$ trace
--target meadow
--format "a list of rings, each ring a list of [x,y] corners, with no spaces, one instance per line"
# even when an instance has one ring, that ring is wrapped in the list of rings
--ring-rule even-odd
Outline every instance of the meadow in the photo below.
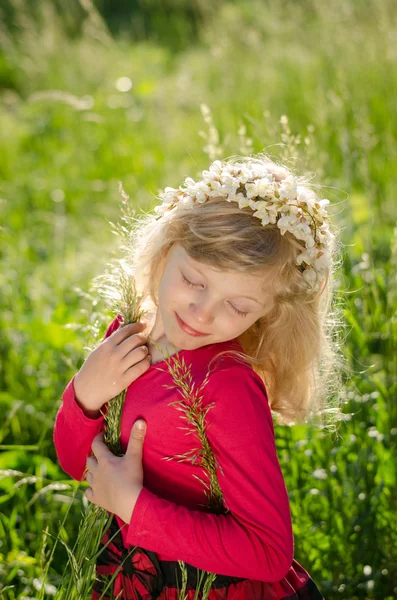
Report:
[[[69,548],[74,545],[83,505],[83,491],[58,466],[51,434],[64,388],[113,317],[106,303],[90,286],[92,279],[107,269],[120,250],[111,226],[120,218],[120,181],[135,210],[151,210],[160,189],[178,186],[187,175],[194,177],[215,158],[264,151],[294,163],[300,171],[313,173],[332,204],[344,245],[336,299],[345,320],[343,352],[349,366],[343,401],[344,418],[335,434],[310,426],[276,426],[277,449],[290,498],[295,540],[295,557],[309,572],[327,600],[394,600],[397,596],[397,493],[396,470],[397,424],[397,155],[397,14],[392,0],[222,1],[211,7],[198,1],[193,29],[189,16],[177,13],[178,2],[160,2],[162,21],[151,20],[152,35],[128,35],[128,27],[110,27],[88,0],[81,0],[76,23],[71,13],[43,0],[32,15],[20,0],[11,0],[10,11],[0,25],[0,589],[0,599],[39,600],[55,596]],[[172,34],[164,35],[172,15]]]

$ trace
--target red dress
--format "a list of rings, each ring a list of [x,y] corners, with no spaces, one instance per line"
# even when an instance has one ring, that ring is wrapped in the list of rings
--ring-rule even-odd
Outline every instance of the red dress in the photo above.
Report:
[[[294,543],[288,495],[276,451],[273,423],[264,384],[250,366],[237,362],[233,356],[223,355],[215,364],[203,389],[201,406],[206,409],[206,435],[216,461],[216,474],[222,494],[222,506],[215,512],[208,507],[208,472],[196,461],[187,459],[200,445],[178,403],[181,399],[165,361],[153,365],[127,389],[121,424],[121,446],[125,452],[133,422],[142,417],[147,424],[143,450],[144,484],[127,525],[116,515],[102,542],[102,546],[121,528],[119,532],[99,556],[96,569],[98,578],[92,593],[92,600],[98,600],[104,587],[104,577],[122,567],[115,579],[113,597],[122,600],[172,600],[202,598],[203,581],[196,578],[214,574],[207,600],[324,600],[311,577],[293,557]],[[103,429],[103,417],[90,420],[76,402],[72,378],[66,387],[54,426],[54,441],[60,466],[74,479],[81,480],[94,437]],[[204,382],[210,359],[225,349],[242,349],[236,338],[227,342],[212,344],[193,350],[181,350],[174,356],[191,367],[191,380],[197,388]],[[108,327],[105,338],[120,326],[123,318],[119,314]],[[185,592],[181,595],[183,564],[185,573]]]

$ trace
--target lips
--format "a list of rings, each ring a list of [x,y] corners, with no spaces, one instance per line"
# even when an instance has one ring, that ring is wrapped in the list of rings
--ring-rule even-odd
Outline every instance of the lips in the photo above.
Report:
[[[188,326],[179,316],[175,311],[175,313],[176,317],[179,325],[180,325],[181,329],[190,335],[195,336],[206,336],[211,334],[209,334],[200,332]]]

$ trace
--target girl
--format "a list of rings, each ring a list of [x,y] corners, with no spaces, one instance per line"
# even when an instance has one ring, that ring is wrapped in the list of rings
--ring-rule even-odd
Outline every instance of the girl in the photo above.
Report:
[[[337,243],[325,207],[329,200],[320,200],[307,181],[261,153],[253,157],[215,161],[197,183],[189,177],[179,189],[166,188],[153,214],[136,221],[130,257],[136,284],[144,300],[146,323],[123,326],[120,313],[108,327],[104,339],[65,388],[55,424],[54,440],[60,465],[72,477],[81,481],[87,468],[87,498],[116,516],[102,542],[92,599],[103,598],[104,576],[117,572],[113,594],[125,600],[145,599],[274,600],[322,600],[322,595],[307,572],[294,558],[294,544],[288,495],[276,451],[272,416],[284,424],[304,423],[309,415],[340,416],[340,408],[327,408],[327,396],[340,375],[338,355],[331,338],[336,324],[330,317]],[[104,444],[102,431],[107,402],[128,387],[123,410],[120,438],[124,456],[114,457]],[[207,577],[206,592],[201,586],[203,573]]]

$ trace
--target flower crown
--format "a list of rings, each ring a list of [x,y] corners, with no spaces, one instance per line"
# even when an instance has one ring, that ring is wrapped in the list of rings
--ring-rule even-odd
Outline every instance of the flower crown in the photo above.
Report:
[[[309,285],[309,291],[317,291],[326,271],[331,265],[331,257],[329,245],[334,235],[330,232],[328,215],[324,207],[330,203],[328,199],[318,200],[311,190],[299,184],[298,178],[291,174],[284,178],[279,167],[267,165],[262,162],[226,163],[216,160],[210,165],[209,170],[202,171],[202,180],[196,182],[190,177],[185,178],[184,187],[175,188],[167,187],[159,196],[163,203],[153,209],[162,220],[169,221],[178,209],[192,208],[197,203],[203,203],[214,197],[222,197],[228,202],[237,202],[240,208],[249,207],[254,211],[253,216],[261,219],[262,225],[276,224],[283,236],[287,230],[297,239],[305,241],[305,248],[298,254],[296,262],[299,266],[304,279]]]

